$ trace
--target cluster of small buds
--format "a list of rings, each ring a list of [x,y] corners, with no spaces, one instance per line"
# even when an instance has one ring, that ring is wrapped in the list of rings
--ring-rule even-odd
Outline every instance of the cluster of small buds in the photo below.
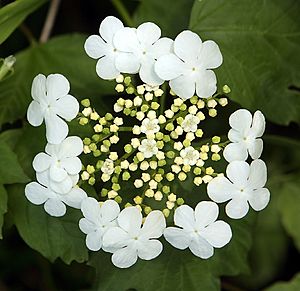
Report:
[[[170,182],[177,180],[182,183],[190,174],[196,186],[209,183],[217,174],[211,165],[205,167],[207,161],[210,160],[215,162],[221,159],[220,153],[223,149],[220,137],[214,136],[209,143],[203,143],[204,132],[200,127],[202,122],[208,117],[214,117],[217,113],[216,108],[218,104],[225,106],[227,101],[225,97],[220,98],[214,97],[204,99],[194,96],[186,101],[178,97],[170,90],[170,94],[174,97],[169,109],[161,110],[160,105],[160,100],[165,92],[158,86],[151,86],[144,84],[136,86],[132,83],[131,77],[120,75],[116,78],[115,91],[128,98],[119,97],[113,107],[115,114],[121,114],[133,118],[134,127],[123,127],[123,118],[114,116],[108,112],[102,117],[91,106],[90,102],[87,98],[81,102],[84,108],[79,116],[79,124],[84,125],[91,124],[95,132],[92,136],[83,139],[85,154],[91,154],[99,159],[95,165],[89,164],[85,166],[81,175],[82,181],[86,181],[91,185],[95,185],[98,181],[102,196],[114,200],[127,206],[134,205],[143,211],[146,215],[152,211],[151,200],[163,203],[165,207],[163,212],[166,217],[184,201],[172,187]],[[125,200],[121,195],[121,190],[128,181],[138,190],[139,194]],[[119,134],[123,131],[132,133],[132,138],[120,140]],[[113,149],[113,144],[122,144],[124,152],[118,152]],[[230,88],[224,86],[223,91],[228,90]]]

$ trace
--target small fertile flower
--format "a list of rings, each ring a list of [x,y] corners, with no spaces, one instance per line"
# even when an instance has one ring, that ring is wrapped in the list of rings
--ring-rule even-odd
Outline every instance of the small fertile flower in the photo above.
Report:
[[[160,78],[164,80],[170,80],[169,84],[173,92],[183,99],[185,100],[191,98],[195,93],[200,97],[206,98],[211,96],[216,90],[216,78],[215,74],[211,69],[219,67],[222,63],[222,56],[218,46],[215,42],[209,40],[202,43],[200,37],[196,34],[187,30],[182,32],[175,38],[174,45],[174,53],[161,56],[155,64],[155,71]]]
[[[163,248],[162,243],[157,238],[161,237],[166,226],[165,218],[162,212],[157,210],[150,212],[142,226],[142,213],[135,207],[129,207],[122,210],[117,219],[118,227],[113,227],[107,230],[103,238],[103,246],[113,250],[112,261],[115,266],[122,268],[127,268],[136,263],[138,257],[144,260],[150,260],[156,258],[161,252]]]
[[[54,144],[60,144],[64,138],[65,139],[68,134],[68,127],[66,123],[63,119],[70,121],[76,117],[79,111],[79,103],[73,96],[69,95],[70,85],[67,79],[63,75],[57,74],[51,74],[47,77],[39,73],[34,79],[32,85],[31,93],[33,100],[30,104],[27,111],[27,118],[30,124],[34,126],[38,126],[42,124],[43,120],[45,120],[47,142]]]
[[[200,124],[200,119],[196,116],[191,114],[187,114],[184,119],[181,125],[182,129],[186,132],[196,132],[198,127],[199,122]]]
[[[254,160],[250,165],[243,161],[233,161],[227,166],[226,173],[228,178],[224,177],[217,177],[210,181],[207,188],[208,196],[214,201],[218,203],[229,202],[226,206],[226,212],[229,217],[236,219],[244,217],[247,213],[249,209],[249,204],[256,211],[260,211],[266,207],[270,199],[270,193],[268,189],[264,188],[267,178],[267,171],[265,163],[261,160]]]
[[[220,248],[226,245],[230,241],[232,234],[230,226],[225,222],[217,219],[219,213],[219,209],[216,203],[209,201],[203,201],[198,203],[194,211],[190,206],[186,205],[179,206],[175,211],[174,216],[174,222],[177,227],[168,227],[164,232],[164,236],[169,243],[175,247],[182,250],[188,248],[189,248],[194,255],[204,259],[206,259],[212,256],[214,252],[214,248]]]
[[[36,182],[32,182],[27,184],[25,188],[25,194],[27,199],[32,203],[36,205],[44,204],[44,208],[46,212],[50,215],[55,217],[59,217],[63,216],[66,212],[66,205],[75,208],[80,209],[82,201],[88,196],[82,189],[77,187],[73,187],[69,192],[65,194],[61,194],[54,191],[50,189],[48,185],[42,185]]]
[[[117,225],[116,220],[117,217],[120,212],[119,204],[113,200],[106,200],[101,206],[96,199],[90,197],[82,201],[81,210],[85,218],[80,219],[79,224],[80,230],[87,235],[86,238],[86,244],[87,248],[93,251],[99,251],[102,247],[102,239],[104,234],[109,228]]]
[[[120,51],[125,53],[118,55],[115,63],[120,72],[127,73],[133,73],[131,74],[139,73],[141,80],[145,83],[151,85],[160,85],[165,81],[158,77],[154,70],[154,65],[157,59],[162,55],[170,53],[173,42],[170,38],[160,38],[161,34],[161,30],[156,24],[149,22],[140,25],[137,29],[125,27],[117,32],[114,37],[114,46]]]
[[[89,36],[85,43],[84,47],[86,52],[90,57],[95,59],[99,59],[96,66],[96,71],[99,76],[103,79],[108,79],[106,80],[115,79],[121,72],[116,68],[115,63],[116,57],[121,54],[116,48],[113,43],[113,38],[117,31],[118,31],[124,27],[122,22],[117,18],[112,16],[108,16],[101,22],[99,30],[100,35],[93,35]]]
[[[146,134],[147,135],[152,135],[156,133],[160,130],[160,126],[158,124],[159,122],[157,118],[153,119],[145,118],[142,123],[141,128],[141,132]]]
[[[258,159],[261,155],[263,148],[263,141],[260,137],[263,135],[265,128],[265,119],[263,114],[259,111],[255,111],[253,118],[251,114],[248,110],[244,109],[240,109],[231,114],[229,120],[229,124],[233,128],[229,130],[228,137],[232,143],[228,144],[225,148],[223,153],[225,158],[228,162],[239,160],[245,161],[248,157],[248,152],[252,159]]]
[[[77,156],[81,154],[83,150],[83,144],[80,138],[75,136],[71,136],[62,141],[62,143],[56,145],[47,143],[45,150],[46,153],[40,153],[36,155],[33,161],[33,167],[37,173],[48,171],[49,180],[51,180],[50,187],[54,184],[57,186],[56,191],[60,193],[66,193],[70,191],[73,186],[73,181],[71,177],[72,176],[76,175],[81,171],[82,165],[80,160]],[[58,186],[60,190],[57,190]]]
[[[115,167],[114,169],[114,162],[110,159],[106,159],[103,164],[101,168],[101,170],[104,174],[111,175],[114,171]]]
[[[198,161],[200,156],[199,152],[196,150],[191,146],[185,148],[180,151],[180,156],[181,156],[183,160],[183,164],[185,165],[189,165],[191,166],[195,165]]]
[[[140,152],[142,152],[145,158],[150,158],[158,153],[158,149],[156,145],[156,141],[152,139],[146,139],[142,140],[141,144],[138,149],[139,149]]]

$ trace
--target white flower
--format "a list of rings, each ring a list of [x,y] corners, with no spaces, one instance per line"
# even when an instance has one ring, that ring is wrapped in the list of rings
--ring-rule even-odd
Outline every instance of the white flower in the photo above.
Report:
[[[63,216],[66,212],[66,208],[65,204],[72,207],[79,209],[81,206],[82,200],[86,198],[87,194],[80,188],[74,186],[69,192],[65,194],[61,194],[54,191],[47,186],[49,185],[42,185],[36,182],[32,182],[27,184],[25,188],[25,195],[30,202],[36,205],[44,204],[44,208],[46,212],[50,215],[55,217],[59,217]]]
[[[227,166],[226,173],[228,178],[224,177],[217,177],[210,181],[207,189],[208,195],[214,202],[221,203],[231,200],[226,206],[226,212],[229,217],[236,219],[244,217],[247,213],[249,209],[249,204],[254,210],[259,211],[266,207],[270,199],[270,193],[268,189],[264,188],[267,178],[267,171],[265,163],[261,160],[254,160],[250,165],[243,161],[233,161]]]
[[[101,168],[101,170],[104,174],[111,175],[114,171],[114,162],[110,159],[106,159],[103,164]]]
[[[47,143],[45,150],[46,153],[40,153],[36,155],[33,161],[33,168],[37,173],[46,172],[45,175],[49,176],[49,182],[50,188],[54,185],[54,191],[61,193],[66,193],[70,191],[73,186],[73,178],[70,177],[76,175],[81,171],[82,165],[80,160],[77,156],[81,154],[83,150],[83,145],[82,141],[79,137],[74,136],[68,137],[59,144],[57,145]]]
[[[127,268],[133,265],[137,261],[138,257],[144,260],[149,260],[153,259],[159,255],[163,248],[162,243],[156,239],[162,236],[162,234],[166,226],[165,219],[161,211],[155,210],[151,212],[146,218],[142,227],[142,213],[135,207],[129,207],[122,210],[117,219],[118,227],[113,227],[107,230],[103,238],[103,246],[112,249],[117,249],[113,251],[112,261],[115,266],[122,268]]]
[[[160,126],[158,124],[159,122],[157,118],[153,119],[145,118],[142,123],[141,128],[141,132],[146,134],[147,135],[152,135],[156,133],[160,130]]]
[[[173,42],[170,38],[160,38],[161,34],[161,31],[159,27],[153,23],[148,22],[140,25],[137,29],[125,27],[117,32],[116,33],[113,40],[115,46],[119,51],[124,52],[124,54],[120,54],[115,61],[116,66],[121,72],[134,74],[139,72],[140,77],[143,82],[152,85],[161,85],[164,81],[158,77],[154,70],[154,64],[159,57],[165,54],[170,53]]]
[[[196,150],[191,146],[185,148],[180,151],[180,155],[183,159],[183,164],[186,165],[190,165],[192,166],[196,164],[199,159],[200,155],[198,151]]]
[[[76,117],[79,111],[79,103],[73,96],[69,95],[70,85],[67,79],[63,75],[57,74],[51,74],[47,77],[39,73],[34,79],[32,84],[31,93],[33,100],[30,104],[27,111],[27,118],[30,124],[34,126],[38,126],[42,124],[43,120],[45,120],[47,142],[54,144],[59,144],[68,134],[68,127],[66,123],[63,119],[70,121]]]
[[[121,54],[116,48],[113,43],[113,38],[117,31],[118,31],[124,27],[121,21],[117,18],[112,16],[108,16],[101,22],[99,30],[100,35],[93,35],[89,36],[84,45],[85,51],[90,57],[95,59],[99,59],[96,66],[96,71],[99,77],[103,79],[109,80],[114,79],[119,76],[120,72],[115,65],[115,58]]]
[[[101,249],[102,245],[102,239],[104,234],[109,228],[117,225],[116,220],[117,217],[120,212],[119,204],[113,200],[107,200],[100,206],[99,202],[95,198],[89,197],[83,201],[81,206],[81,210],[84,216],[79,222],[79,227],[82,232],[86,234],[86,244],[87,248],[93,251],[97,251]]]
[[[184,119],[181,125],[181,126],[185,132],[196,132],[197,130],[198,124],[200,123],[200,119],[196,116],[191,114],[187,114]]]
[[[231,228],[227,223],[221,220],[216,220],[219,213],[218,205],[213,202],[203,201],[198,203],[194,211],[190,206],[186,205],[179,206],[175,211],[174,220],[175,225],[179,226],[181,228],[175,227],[168,227],[164,232],[164,236],[169,243],[175,247],[182,250],[188,248],[189,248],[194,255],[204,259],[206,259],[212,256],[214,252],[214,248],[221,248],[229,242],[232,236]]]
[[[140,152],[142,152],[145,158],[150,158],[158,153],[158,149],[156,145],[156,141],[152,139],[146,139],[142,140],[141,144],[138,149],[139,149]]]
[[[162,55],[155,64],[155,71],[160,78],[164,80],[170,80],[170,86],[173,92],[183,99],[191,98],[196,93],[200,97],[206,98],[211,96],[216,90],[216,77],[212,69],[219,67],[222,63],[222,56],[218,46],[215,42],[209,40],[202,43],[200,37],[196,34],[187,30],[182,32],[175,38],[174,45],[174,54]]]
[[[223,154],[226,160],[229,162],[236,160],[246,160],[248,157],[248,152],[252,159],[258,159],[261,155],[263,148],[263,142],[261,138],[259,138],[263,135],[265,128],[265,120],[264,116],[259,110],[254,113],[253,120],[251,114],[248,110],[244,109],[240,109],[231,114],[229,120],[229,124],[233,128],[229,130],[228,137],[232,143],[228,144],[225,148]]]

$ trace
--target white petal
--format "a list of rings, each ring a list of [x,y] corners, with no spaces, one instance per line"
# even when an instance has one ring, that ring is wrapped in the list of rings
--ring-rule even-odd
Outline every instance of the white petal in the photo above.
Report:
[[[44,153],[38,153],[34,158],[33,162],[32,162],[34,170],[38,172],[42,172],[48,169],[50,166],[52,162],[52,158],[48,155]]]
[[[266,122],[265,123],[265,118],[261,111],[256,111],[254,114],[251,128],[251,132],[254,136],[259,137],[261,137],[263,134],[265,130],[265,126]]]
[[[115,60],[115,65],[118,70],[123,73],[127,73],[134,74],[138,72],[140,68],[140,62],[138,57],[131,53],[119,53]]]
[[[198,96],[203,98],[207,98],[211,96],[216,92],[217,88],[216,83],[217,85],[217,82],[216,77],[214,72],[210,70],[204,70],[199,76],[196,81],[196,91]]]
[[[85,42],[84,47],[85,50],[88,56],[92,57],[90,58],[98,59],[106,55],[108,50],[107,45],[100,36],[96,35],[90,35]]]
[[[50,179],[49,180],[49,185],[52,190],[57,193],[62,194],[66,194],[71,190],[73,186],[73,182],[70,176],[67,176],[63,181],[59,182],[55,182],[54,180]]]
[[[190,206],[186,205],[183,205],[176,208],[174,215],[174,221],[175,225],[182,227],[184,229],[189,230],[193,230],[195,225],[195,222],[194,211]]]
[[[174,79],[172,79],[169,83],[170,86],[173,92],[180,97],[185,100],[191,98],[195,93],[195,85],[196,85],[193,79],[188,75],[182,75]]]
[[[197,256],[203,259],[206,259],[212,256],[214,252],[214,250],[213,248],[206,240],[199,236],[196,236],[191,242],[189,246],[189,248],[195,256]]]
[[[40,205],[44,203],[49,197],[48,192],[49,194],[49,190],[36,182],[32,182],[28,184],[27,184],[25,188],[25,195],[28,200],[32,203],[36,205]]]
[[[254,210],[259,211],[265,208],[268,204],[270,200],[270,193],[268,189],[266,188],[262,188],[257,190],[256,190],[251,193],[251,197],[249,198],[249,202],[251,206]]]
[[[237,219],[243,218],[248,212],[249,208],[249,205],[246,197],[241,195],[242,196],[237,196],[235,197],[227,204],[225,209],[226,213],[230,218]]]
[[[130,244],[130,238],[128,235],[128,233],[121,228],[119,227],[111,227],[104,233],[103,238],[103,247],[111,249],[119,249],[124,247],[128,245],[129,242]]]
[[[99,231],[94,231],[87,234],[86,239],[86,244],[87,248],[93,251],[97,251],[101,249],[102,245],[102,232],[98,230]]]
[[[178,77],[183,73],[184,69],[184,64],[176,55],[172,54],[167,54],[158,58],[154,68],[156,73],[161,79],[165,80],[169,80],[174,79]]]
[[[31,90],[31,95],[33,99],[37,101],[44,100],[46,99],[46,77],[42,74],[38,74],[33,80]]]
[[[67,78],[60,74],[49,74],[46,80],[47,93],[47,97],[51,100],[55,100],[64,96],[68,94],[70,90],[70,85],[68,80],[67,79]]]
[[[115,46],[119,51],[124,52],[135,52],[139,50],[140,46],[138,39],[136,30],[137,29],[133,28],[126,27],[122,29],[118,31],[117,31],[113,38],[113,42]]]
[[[138,257],[144,260],[150,260],[155,258],[158,256],[159,256],[163,249],[162,243],[160,241],[156,240],[147,240],[147,241],[140,243],[138,247]]]
[[[116,201],[112,200],[106,200],[102,205],[100,209],[100,213],[102,218],[103,223],[106,224],[116,219],[120,212],[120,208],[118,203]]]
[[[151,22],[147,22],[138,26],[136,33],[139,41],[146,46],[149,46],[153,44],[159,39],[161,35],[161,31],[159,27],[155,24]]]
[[[213,247],[220,248],[227,244],[230,240],[232,236],[232,232],[229,224],[223,221],[219,220],[211,224],[203,230],[201,234]]]
[[[250,167],[249,164],[243,161],[232,161],[227,167],[226,172],[227,176],[233,183],[239,187],[239,186],[244,187],[248,184],[248,179],[250,171]]]
[[[36,175],[37,181],[44,186],[49,187],[49,170],[48,170],[41,172],[37,172]]]
[[[192,32],[188,30],[186,30],[182,32],[175,38],[174,45],[174,50],[176,55],[180,58],[185,61],[191,62],[195,62],[197,58],[198,57],[202,47],[202,42],[200,38],[197,34]]]
[[[137,260],[137,253],[136,249],[135,249],[130,246],[129,246],[122,249],[116,251],[112,256],[112,263],[116,266],[120,268],[127,268],[135,264]]]
[[[164,234],[165,239],[174,247],[182,250],[187,248],[190,244],[191,240],[191,238],[187,231],[184,231],[186,230],[175,227],[169,227],[165,229]]]
[[[152,64],[151,62],[142,63],[139,73],[141,80],[146,84],[156,86],[156,85],[160,85],[165,81],[158,77],[154,70],[154,66],[155,62],[153,60]]]
[[[236,161],[244,161],[247,159],[248,155],[247,149],[244,143],[231,143],[227,145],[224,150],[223,153],[224,158],[229,162]]]
[[[96,224],[99,224],[100,222],[100,207],[99,203],[95,198],[89,197],[82,201],[81,208],[82,214],[83,212],[84,217],[93,222]]]
[[[27,119],[29,123],[33,126],[39,126],[42,124],[44,117],[44,113],[40,105],[37,101],[33,100],[30,104],[27,111]]]
[[[267,168],[265,163],[261,160],[255,160],[251,163],[250,167],[249,182],[249,187],[251,187],[253,189],[258,189],[264,187],[267,181]]]
[[[80,172],[82,168],[82,164],[79,158],[78,157],[74,157],[72,158],[66,158],[61,161],[61,167],[64,168],[67,172],[67,173],[71,175],[75,175],[79,173]]]
[[[238,142],[242,141],[243,137],[240,132],[233,129],[230,129],[228,133],[228,139],[232,142]]]
[[[67,172],[62,168],[57,166],[58,165],[54,164],[50,167],[49,172],[50,179],[54,181],[55,182],[61,182],[67,178],[68,176]]]
[[[219,213],[219,209],[217,204],[213,202],[209,201],[202,201],[198,203],[195,209],[195,215],[196,223],[197,227],[205,227],[210,224],[216,221],[217,218]]]
[[[227,178],[223,177],[216,177],[208,183],[207,190],[208,196],[214,201],[218,203],[222,203],[232,198],[232,194],[235,190],[234,186],[233,185]]]
[[[86,193],[83,189],[75,187],[68,193],[62,197],[63,201],[69,206],[80,210],[82,202],[86,197],[87,199],[87,195]]]
[[[81,218],[79,221],[79,227],[82,232],[86,234],[87,234],[96,230],[96,227],[94,223],[89,220],[85,218]]]
[[[201,51],[199,61],[204,68],[207,69],[213,69],[218,67],[222,64],[223,60],[223,58],[221,53],[219,47],[214,41],[209,40],[204,42],[203,42]]]
[[[159,238],[163,233],[163,232],[166,227],[166,223],[165,218],[162,212],[158,210],[153,210],[155,211],[150,212],[146,218],[140,233],[140,236],[145,239],[155,238]]]
[[[62,142],[66,137],[68,134],[68,127],[65,121],[64,121],[59,117],[55,114],[51,112],[50,112],[45,116],[46,132],[46,137],[48,142],[54,144],[58,144]]]
[[[74,119],[77,115],[79,111],[79,104],[77,100],[77,99],[70,95],[66,95],[58,99],[55,103],[52,110],[58,115],[68,121],[70,121]]]
[[[229,119],[229,123],[232,128],[242,133],[243,133],[249,130],[252,122],[252,116],[250,112],[248,110],[244,109],[239,109],[232,113]]]
[[[120,73],[120,71],[116,68],[115,63],[115,57],[112,55],[107,55],[98,60],[97,64],[96,65],[96,71],[99,77],[106,80],[111,80],[116,78]]]
[[[257,159],[261,156],[263,149],[263,140],[261,139],[255,139],[252,143],[248,145],[248,148],[249,154],[253,160]]]
[[[45,211],[50,215],[55,217],[59,217],[63,216],[66,212],[66,207],[64,203],[60,200],[58,199],[50,198],[45,202],[44,207]]]
[[[164,37],[162,38],[161,38],[154,43],[151,48],[151,55],[156,59],[164,55],[169,54],[171,53],[173,45],[173,40],[169,38],[165,37]]]
[[[128,207],[122,210],[118,217],[118,222],[119,226],[127,232],[128,232],[130,236],[135,237],[133,236],[138,236],[142,222],[142,215],[141,213],[136,207],[132,206],[133,207]]]
[[[111,44],[113,40],[113,36],[114,36],[116,32],[124,27],[123,23],[117,18],[113,16],[108,16],[102,21],[100,25],[99,32],[102,37],[106,42]]]
[[[68,136],[61,144],[59,150],[59,157],[60,159],[64,158],[68,158],[75,157],[81,154],[83,150],[83,143],[81,139],[77,136]]]

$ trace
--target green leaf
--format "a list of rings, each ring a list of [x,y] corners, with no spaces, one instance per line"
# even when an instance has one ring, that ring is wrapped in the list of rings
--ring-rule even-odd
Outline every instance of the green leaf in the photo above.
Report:
[[[207,260],[203,260],[192,255],[189,250],[181,251],[172,247],[166,243],[162,254],[156,259],[149,261],[139,260],[134,266],[127,269],[119,269],[113,266],[110,260],[110,255],[103,252],[93,254],[89,264],[96,269],[96,276],[97,280],[95,289],[103,291],[108,290],[119,290],[121,291],[131,289],[142,291],[158,290],[165,291],[178,290],[182,291],[187,290],[220,290],[219,276],[224,275],[236,275],[242,271],[247,271],[248,269],[246,264],[247,252],[250,246],[251,236],[249,229],[252,223],[252,219],[245,220],[237,222],[232,222],[233,238],[229,244],[220,250],[215,250],[215,255],[211,258]]]
[[[300,289],[300,273],[294,276],[294,277],[291,281],[287,282],[282,282],[276,283],[270,287],[264,290],[267,291],[299,291]]]
[[[0,183],[3,184],[23,183],[28,182],[28,178],[21,167],[18,161],[18,159],[16,155],[6,143],[2,141],[0,141]]]
[[[96,61],[89,58],[84,51],[83,46],[86,36],[75,34],[73,35],[67,35],[54,38],[45,44],[38,45],[30,48],[16,55],[17,59],[14,75],[7,80],[0,83],[0,125],[6,122],[12,122],[25,116],[27,108],[32,99],[30,94],[32,79],[39,73],[47,74],[54,73],[60,73],[66,76],[71,84],[71,93],[79,99],[90,98],[98,102],[98,107],[94,104],[99,112],[105,111],[106,104],[112,102],[112,98],[108,98],[106,103],[100,102],[100,98],[113,92],[113,82],[103,81],[97,76],[95,71]]]
[[[145,0],[141,2],[134,15],[134,20],[137,25],[147,21],[153,22],[161,27],[163,36],[174,37],[183,30],[187,28],[188,24],[189,16],[191,8],[192,8],[193,0],[163,0],[165,1],[157,0]]]
[[[18,0],[7,5],[0,9],[0,44],[2,44],[9,36],[24,20],[27,16],[44,4],[48,0]]]
[[[13,185],[8,187],[9,205],[9,209],[19,233],[25,242],[32,248],[38,251],[52,262],[57,258],[61,258],[65,263],[69,264],[74,260],[78,262],[83,262],[87,260],[88,256],[88,252],[85,246],[85,241],[83,233],[79,229],[78,224],[81,214],[79,210],[68,208],[67,213],[63,218],[55,218],[48,215],[44,210],[42,206],[36,206],[30,203],[26,198],[24,194],[24,185]]]
[[[232,89],[231,98],[250,110],[261,109],[268,119],[280,124],[287,124],[292,121],[300,122],[300,95],[299,91],[288,89],[292,85],[299,87],[300,75],[300,26],[298,11],[300,10],[300,2],[296,0],[268,0],[264,1],[258,0],[204,0],[195,2],[190,19],[190,29],[199,34],[204,40],[211,39],[218,43],[224,57],[224,63],[217,71],[219,85],[228,84]]]
[[[1,240],[3,238],[2,233],[2,228],[4,221],[4,215],[7,211],[7,194],[6,190],[3,185],[0,184],[0,238]]]

